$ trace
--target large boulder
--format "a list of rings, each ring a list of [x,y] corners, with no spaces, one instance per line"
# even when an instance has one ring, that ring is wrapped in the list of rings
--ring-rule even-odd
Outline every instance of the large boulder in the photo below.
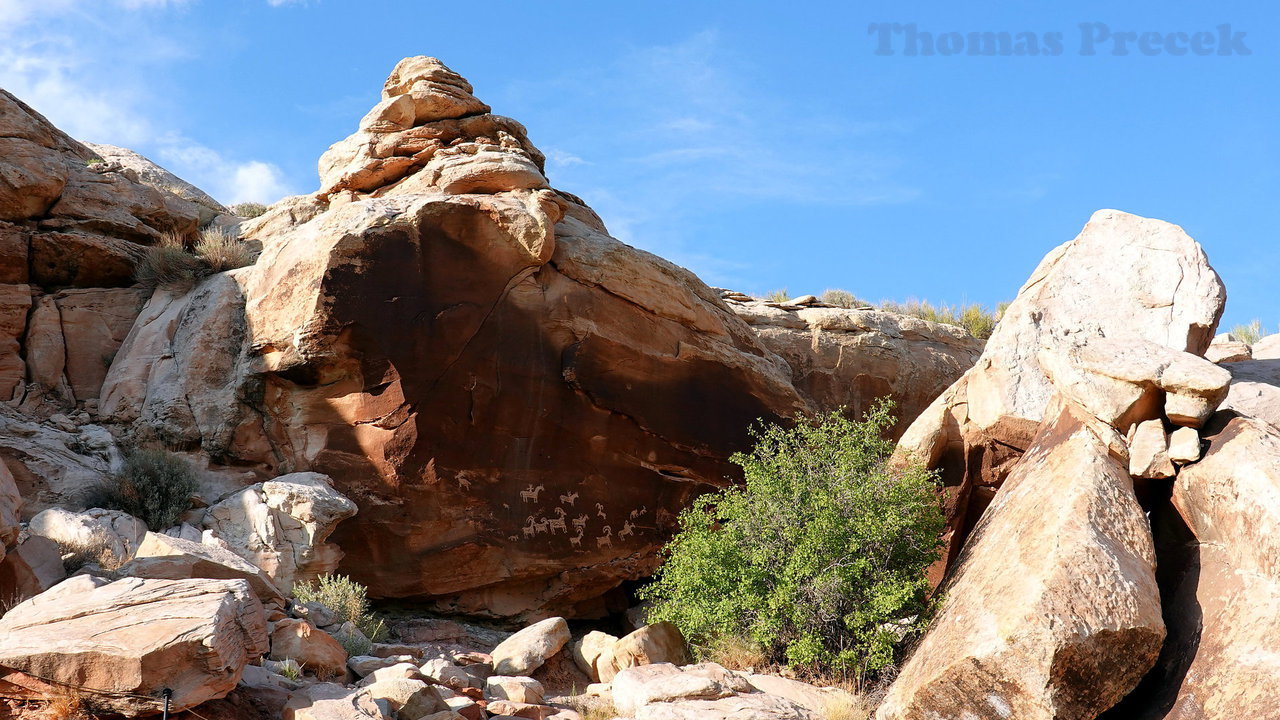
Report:
[[[130,559],[148,534],[145,524],[140,520],[120,511],[93,508],[82,512],[75,512],[54,506],[31,517],[28,528],[31,534],[44,537],[54,542],[66,553],[81,554],[117,567]]]
[[[954,563],[965,537],[1032,441],[1051,398],[1071,381],[1051,378],[1044,359],[1059,358],[1056,367],[1070,369],[1074,352],[1094,353],[1095,341],[1105,338],[1120,342],[1144,341],[1183,353],[1202,355],[1209,345],[1225,304],[1225,290],[1200,246],[1175,225],[1114,210],[1097,211],[1077,237],[1048,254],[1004,313],[977,364],[932,403],[901,437],[898,459],[914,458],[940,471],[946,488],[948,561]],[[1133,385],[1128,377],[1110,378],[1120,385]],[[1151,378],[1139,378],[1139,384],[1160,385]],[[1151,363],[1142,362],[1143,372],[1150,372]]]
[[[1172,503],[1179,525],[1185,523],[1186,539],[1162,557],[1162,574],[1167,575],[1165,612],[1171,632],[1159,665],[1135,696],[1128,716],[1146,720],[1195,720],[1273,716],[1280,693],[1280,661],[1274,650],[1280,642],[1280,463],[1280,429],[1250,418],[1235,418],[1213,437],[1203,460],[1182,470],[1174,484]]]
[[[1096,717],[1130,692],[1158,657],[1165,633],[1155,576],[1155,552],[1148,522],[1135,497],[1120,433],[1067,403],[1055,402],[1033,441],[969,539],[955,573],[943,589],[942,608],[901,671],[876,716],[878,720],[925,720],[942,717],[1043,719]]]
[[[262,603],[283,607],[285,603],[282,593],[261,569],[232,552],[221,547],[147,531],[131,560],[118,570],[121,575],[136,577],[180,580],[190,578],[238,579],[246,581]],[[341,661],[345,666],[345,654]]]
[[[317,473],[292,473],[242,490],[209,507],[203,523],[236,553],[261,569],[282,588],[292,588],[295,583],[310,581],[337,568],[343,552],[335,545],[325,542],[338,523],[356,514],[356,505],[331,487],[330,479]]]
[[[389,716],[384,714],[373,697],[363,690],[357,690],[333,683],[318,683],[304,688],[293,694],[283,710],[282,716],[283,720],[386,720]]]
[[[235,688],[245,666],[267,651],[266,625],[262,607],[244,580],[159,580],[128,578],[112,582],[79,575],[11,609],[0,621],[0,697],[19,700],[46,699],[72,691],[102,710],[131,716],[158,713],[162,708],[161,690],[172,690],[171,710],[183,710],[223,696]]]
[[[690,661],[685,640],[676,626],[667,622],[659,622],[638,629],[609,646],[595,661],[593,679],[602,682],[610,682],[618,672],[627,668],[659,663],[682,665]]]
[[[11,473],[4,464],[0,461],[0,559],[3,559],[7,549],[17,544],[21,528],[20,524],[23,502],[17,486]]]
[[[30,534],[21,543],[10,549],[0,562],[0,610],[45,592],[67,577],[61,551],[57,544],[46,538]]]
[[[542,665],[548,659],[560,651],[570,639],[570,632],[565,619],[556,617],[544,620],[525,628],[514,634],[495,647],[492,653],[494,671],[497,675],[510,676],[527,676]]]
[[[316,628],[307,621],[287,618],[275,623],[271,633],[271,659],[280,661],[291,660],[302,666],[305,671],[325,680],[346,677],[348,656],[344,648],[333,636]]]

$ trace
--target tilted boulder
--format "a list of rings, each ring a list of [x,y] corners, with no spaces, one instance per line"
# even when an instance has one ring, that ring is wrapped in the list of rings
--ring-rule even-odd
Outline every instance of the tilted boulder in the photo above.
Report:
[[[943,601],[938,614],[896,679],[876,716],[878,720],[928,720],[941,717],[1014,718],[1021,720],[1093,718],[1123,698],[1155,662],[1165,636],[1155,575],[1155,553],[1149,525],[1136,499],[1124,455],[1124,441],[1115,430],[1066,403],[1053,403],[1035,438],[970,537],[953,576],[942,589]]]
[[[0,598],[4,598],[4,603],[9,605],[17,603],[43,593],[65,579],[66,573],[60,548],[52,540],[36,535],[29,535],[22,542],[10,549],[0,562]]]
[[[211,530],[236,553],[261,569],[282,588],[292,588],[295,583],[309,581],[336,568],[343,553],[336,545],[325,542],[339,522],[356,514],[355,504],[332,488],[328,477],[315,473],[294,473],[246,488],[210,507],[205,515],[204,525]]]
[[[1280,692],[1280,660],[1274,652],[1280,640],[1280,523],[1280,429],[1250,418],[1235,418],[1213,437],[1202,461],[1182,469],[1173,487],[1172,506],[1190,534],[1177,550],[1161,557],[1162,573],[1168,576],[1165,611],[1171,627],[1168,642],[1160,661],[1136,696],[1129,716],[1144,720],[1191,720],[1273,717]]]
[[[148,531],[130,560],[118,570],[121,575],[134,577],[178,580],[192,578],[237,579],[246,581],[263,604],[273,603],[282,608],[285,603],[283,595],[262,570],[230,551],[219,547]]]
[[[208,223],[219,215],[228,213],[227,208],[205,192],[192,184],[182,179],[133,150],[112,145],[84,142],[83,144],[106,162],[116,163],[135,174],[138,182],[173,195],[194,205],[202,225]]]
[[[542,665],[546,660],[561,650],[570,639],[570,632],[564,618],[549,618],[521,630],[499,644],[492,652],[494,673],[503,676],[527,676]]]
[[[967,535],[999,487],[1031,443],[1051,398],[1060,391],[1072,397],[1069,387],[1058,389],[1043,363],[1045,358],[1067,357],[1057,368],[1069,368],[1073,349],[1088,355],[1103,337],[1123,342],[1144,341],[1183,353],[1202,355],[1211,341],[1225,303],[1225,290],[1200,246],[1175,225],[1114,210],[1097,211],[1078,237],[1048,254],[1003,314],[978,363],[932,403],[901,437],[897,458],[913,458],[941,471],[946,491],[948,562],[953,563]],[[1129,378],[1127,373],[1110,384],[1143,390],[1143,385],[1156,385],[1155,378]],[[1198,413],[1211,401],[1211,387],[1194,386],[1187,395],[1207,401],[1190,403]],[[1062,372],[1058,380],[1068,387],[1073,382]],[[1161,367],[1143,360],[1141,368]],[[1132,422],[1122,414],[1116,421]],[[1087,406],[1094,404],[1074,393]]]
[[[244,580],[159,580],[128,578],[112,582],[79,575],[11,609],[0,621],[0,697],[19,700],[46,699],[72,691],[99,708],[127,715],[158,714],[163,706],[161,690],[172,689],[171,710],[180,711],[223,696],[235,688],[244,667],[267,651],[266,625],[262,607]]]

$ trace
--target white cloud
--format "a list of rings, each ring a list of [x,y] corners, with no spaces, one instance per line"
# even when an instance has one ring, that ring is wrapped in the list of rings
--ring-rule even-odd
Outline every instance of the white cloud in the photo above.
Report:
[[[268,4],[273,7],[278,7],[295,4],[303,4],[308,0],[267,0]]]
[[[589,162],[577,155],[555,148],[546,148],[543,151],[549,165],[553,169],[557,169],[575,166],[576,165],[589,165]]]
[[[93,35],[98,42],[86,42],[75,31],[89,0],[0,0],[0,86],[17,96],[71,136],[82,140],[123,146],[143,153],[226,204],[247,201],[272,202],[294,191],[278,166],[255,158],[234,158],[189,136],[194,130],[164,130],[161,126],[180,127],[188,123],[148,87],[148,73],[157,71],[138,58],[170,59],[174,52],[167,40],[135,32],[126,45],[118,37]],[[114,7],[132,10],[185,5],[190,0],[111,0]],[[102,19],[86,15],[82,20],[102,32],[130,32],[95,20]],[[60,16],[71,25],[59,29],[43,21]]]

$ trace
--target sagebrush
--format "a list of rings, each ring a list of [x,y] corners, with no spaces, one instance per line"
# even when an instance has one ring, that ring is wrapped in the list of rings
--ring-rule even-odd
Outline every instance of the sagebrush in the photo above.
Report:
[[[383,640],[388,633],[385,622],[370,611],[366,587],[346,576],[337,574],[320,575],[315,581],[294,584],[293,597],[300,603],[319,602],[337,615],[340,623],[351,622],[367,641],[359,636],[348,634],[337,638],[345,645],[353,645],[348,650],[349,654],[359,655],[368,653],[368,648],[362,646]],[[350,652],[353,650],[364,650],[364,652]]]
[[[199,490],[195,472],[187,461],[171,452],[155,449],[139,449],[126,453],[122,467],[105,482],[91,489],[86,497],[86,504],[91,507],[119,510],[138,518],[152,531],[160,532],[177,524],[184,513],[191,508],[193,495]]]
[[[926,621],[927,567],[937,559],[944,520],[936,477],[918,464],[896,469],[887,462],[894,445],[882,434],[892,425],[891,402],[879,400],[861,421],[852,421],[838,412],[800,422],[793,428],[772,425],[754,430],[756,444],[751,454],[738,453],[730,459],[744,470],[745,484],[703,496],[680,516],[680,531],[666,548],[654,582],[641,590],[641,597],[653,601],[652,621],[667,620],[678,626],[700,658],[707,658],[725,637],[740,637],[757,645],[769,660],[815,676],[868,678],[893,664],[900,634],[892,624],[906,618],[914,629]]]
[[[234,204],[228,207],[231,213],[240,217],[250,219],[264,215],[268,208],[265,204],[253,202],[241,202],[243,203]]]

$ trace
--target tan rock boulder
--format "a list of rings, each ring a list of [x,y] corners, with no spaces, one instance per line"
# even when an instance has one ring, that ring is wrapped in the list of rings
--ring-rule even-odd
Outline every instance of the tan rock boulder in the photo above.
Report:
[[[1251,346],[1251,355],[1254,360],[1280,359],[1280,334],[1273,334],[1264,337]]]
[[[31,534],[45,537],[56,543],[66,553],[89,553],[96,557],[105,555],[113,558],[116,564],[122,564],[131,558],[145,536],[149,534],[143,522],[123,512],[96,508],[81,512],[68,511],[58,506],[40,512],[31,518],[28,528]]]
[[[331,487],[329,477],[316,473],[292,473],[245,489],[211,506],[205,514],[204,524],[236,553],[264,571],[266,575],[283,588],[292,588],[295,583],[309,581],[336,568],[343,553],[336,545],[325,542],[338,523],[356,514],[356,505]]]
[[[1232,363],[1226,366],[1233,376],[1227,397],[1221,405],[1221,410],[1229,410],[1243,416],[1261,420],[1280,429],[1280,359],[1254,359],[1254,360]]]
[[[1200,435],[1196,429],[1187,427],[1180,427],[1169,435],[1169,457],[1176,465],[1180,466],[1196,462],[1202,457],[1202,443]]]
[[[46,698],[64,693],[69,686],[99,708],[127,715],[154,714],[162,710],[161,689],[173,689],[171,708],[177,712],[223,696],[235,688],[245,666],[266,651],[267,639],[262,607],[244,581],[212,580],[149,580],[130,578],[109,582],[79,575],[11,609],[0,621],[0,696],[12,699]]]
[[[970,539],[955,573],[942,590],[945,600],[935,620],[903,668],[876,715],[878,720],[921,720],[940,717],[1014,718],[1029,720],[1071,717],[1093,718],[1123,698],[1157,659],[1165,633],[1154,572],[1155,556],[1148,522],[1136,499],[1124,460],[1110,454],[1125,447],[1117,432],[1074,408],[1059,405],[1045,422]]]
[[[1170,618],[1170,638],[1159,669],[1147,680],[1155,687],[1136,709],[1136,718],[1178,720],[1267,717],[1275,715],[1275,698],[1280,696],[1280,661],[1273,650],[1280,641],[1280,562],[1280,430],[1254,419],[1236,418],[1212,439],[1203,460],[1182,470],[1174,484],[1173,505],[1190,531],[1189,563],[1170,585],[1166,613]]]
[[[620,713],[633,716],[646,705],[691,700],[711,700],[733,696],[740,692],[750,692],[753,688],[744,678],[714,663],[678,667],[669,663],[659,663],[623,669],[612,681],[613,700]]]
[[[333,683],[320,683],[305,687],[293,694],[283,710],[283,720],[387,720],[388,716],[384,715],[373,698],[362,689],[358,690]]]
[[[1040,352],[1039,361],[1055,388],[1103,421],[1125,432],[1134,424],[1163,415],[1180,426],[1200,427],[1225,399],[1231,379],[1230,372],[1200,357],[1139,338],[1131,337],[1109,338],[1088,338],[1081,344],[1065,344]]]
[[[1167,479],[1175,476],[1176,470],[1170,457],[1168,437],[1160,420],[1148,420],[1135,425],[1129,444],[1129,472],[1132,477],[1148,479]]]
[[[1113,210],[1097,211],[1078,237],[1049,253],[1004,313],[978,363],[922,413],[900,440],[899,458],[912,456],[940,471],[947,491],[948,561],[953,563],[967,534],[1030,443],[1057,388],[1042,364],[1042,357],[1070,346],[1088,348],[1099,338],[1140,339],[1181,352],[1201,355],[1210,343],[1225,303],[1225,290],[1199,245],[1175,225]]]
[[[485,680],[484,693],[485,698],[489,700],[505,700],[522,703],[537,704],[543,703],[545,693],[542,684],[530,677],[492,676]]]
[[[66,354],[65,376],[76,398],[81,401],[98,397],[107,372],[147,299],[147,291],[134,288],[107,288],[103,289],[76,289],[62,291],[53,296],[59,315],[62,338]]]
[[[31,281],[43,287],[121,288],[133,285],[136,264],[145,256],[146,247],[134,241],[80,230],[66,232],[54,231],[33,233],[30,242]]]
[[[270,658],[277,661],[292,660],[302,666],[305,671],[323,680],[346,678],[348,655],[344,648],[333,636],[316,628],[307,621],[288,618],[275,622],[271,635]]]
[[[25,538],[21,543],[10,549],[0,562],[0,606],[0,610],[45,592],[66,578],[66,574],[60,549],[56,543],[44,537],[32,535]]]
[[[597,664],[599,660],[620,638],[600,631],[591,631],[572,644],[571,650],[573,659],[578,668],[595,682],[601,682],[600,674]]]
[[[597,673],[595,679],[601,682],[610,682],[617,673],[624,669],[657,663],[667,663],[675,665],[684,665],[690,661],[685,639],[678,629],[671,623],[661,622],[643,627],[629,634],[607,648],[596,661],[595,666]]]
[[[63,155],[72,148],[64,140],[69,140],[42,116],[8,92],[0,90],[0,159],[0,215],[0,220],[24,220],[45,214],[62,193],[70,173]]]
[[[1252,352],[1250,346],[1246,343],[1234,340],[1228,335],[1220,335],[1215,337],[1209,348],[1205,351],[1205,359],[1215,363],[1230,363],[1248,360],[1252,359]]]
[[[656,703],[640,707],[635,714],[635,720],[738,720],[742,719],[775,720],[825,720],[826,714],[813,711],[784,698],[766,694],[742,694],[715,700],[693,700],[665,703]]]
[[[527,676],[543,664],[549,658],[561,650],[570,640],[570,631],[564,618],[557,617],[544,620],[529,626],[514,634],[502,642],[491,652],[494,671],[496,675],[515,676]]]
[[[385,701],[397,718],[422,718],[440,712],[447,711],[448,707],[435,687],[421,680],[400,678],[383,680],[366,686],[365,692],[376,701]]]
[[[282,608],[286,599],[262,570],[230,551],[214,545],[208,545],[148,531],[128,563],[120,568],[119,573],[123,576],[177,580],[193,578],[245,580],[263,604],[274,603]]]

